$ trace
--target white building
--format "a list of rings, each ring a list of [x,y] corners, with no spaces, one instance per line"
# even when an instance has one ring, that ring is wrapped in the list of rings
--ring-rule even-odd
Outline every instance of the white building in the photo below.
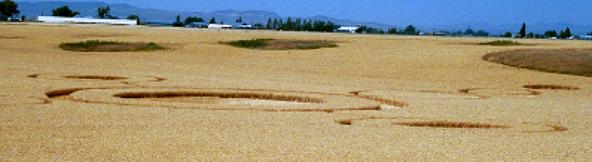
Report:
[[[355,26],[344,26],[340,27],[336,30],[339,32],[345,32],[354,33],[361,27]]]
[[[208,27],[210,29],[231,29],[232,27],[232,25],[222,24],[209,24]]]
[[[72,17],[74,18],[67,17],[47,16],[38,16],[37,20],[42,22],[51,23],[64,23],[85,24],[99,24],[120,25],[129,25],[133,26],[137,25],[137,21],[135,20],[121,19],[104,19],[86,18]]]

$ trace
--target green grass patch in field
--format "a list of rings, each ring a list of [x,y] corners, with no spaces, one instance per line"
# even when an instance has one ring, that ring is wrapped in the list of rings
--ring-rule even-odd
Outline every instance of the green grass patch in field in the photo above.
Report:
[[[483,43],[479,43],[479,45],[483,45],[498,46],[513,46],[524,45],[516,41],[506,40],[494,40],[496,41],[485,42]]]
[[[148,43],[133,43],[113,41],[91,40],[86,41],[70,43],[63,43],[58,46],[64,50],[82,52],[131,52],[152,51],[161,50],[165,48],[157,44],[152,42]]]
[[[254,49],[271,50],[285,50],[298,49],[302,50],[309,49],[315,49],[331,47],[337,47],[337,44],[331,41],[323,40],[288,40],[266,39],[251,39],[249,40],[241,40],[226,42],[221,42],[221,43],[237,47],[244,48]]]

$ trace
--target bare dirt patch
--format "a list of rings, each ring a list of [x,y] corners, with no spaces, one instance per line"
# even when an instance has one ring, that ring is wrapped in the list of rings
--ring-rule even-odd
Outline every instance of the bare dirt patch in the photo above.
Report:
[[[556,85],[546,84],[537,84],[533,85],[525,85],[522,87],[530,89],[554,90],[566,90],[570,91],[577,90],[581,89],[579,87],[569,86]]]
[[[515,50],[491,53],[483,56],[482,59],[488,61],[502,64],[516,67],[529,69],[555,73],[568,74],[592,77],[592,49],[564,49],[542,50],[544,49],[528,50],[523,49],[521,50]]]

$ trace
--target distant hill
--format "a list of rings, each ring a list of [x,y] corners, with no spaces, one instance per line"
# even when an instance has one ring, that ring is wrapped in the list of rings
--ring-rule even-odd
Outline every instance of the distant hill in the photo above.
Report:
[[[215,17],[217,21],[224,21],[228,23],[234,22],[238,17],[242,17],[244,23],[259,23],[266,24],[268,18],[283,18],[276,13],[264,11],[245,11],[225,10],[208,13],[198,12],[181,12],[153,9],[141,8],[126,4],[119,3],[113,4],[109,4],[102,2],[78,2],[56,1],[45,1],[43,2],[19,2],[19,9],[22,15],[32,18],[42,15],[51,15],[53,9],[64,5],[68,5],[73,10],[80,12],[82,17],[95,17],[97,8],[104,6],[109,6],[111,9],[111,15],[124,18],[132,14],[139,15],[142,21],[166,23],[172,23],[177,15],[181,15],[183,19],[189,16],[196,16],[204,18],[207,21],[213,17]],[[391,25],[369,22],[360,22],[344,19],[339,19],[323,16],[314,16],[314,17],[305,18],[307,19],[331,21],[337,24],[344,25],[360,25],[362,24],[380,28],[387,28]]]
[[[181,15],[183,19],[189,16],[196,16],[201,17],[207,21],[213,17],[218,21],[225,21],[225,23],[232,24],[240,15],[245,23],[259,23],[266,24],[268,18],[280,18],[287,19],[275,13],[266,11],[245,11],[225,10],[208,13],[198,12],[183,12],[143,8],[121,3],[110,4],[98,1],[94,2],[49,1],[48,1],[34,2],[18,1],[20,13],[30,18],[33,18],[40,15],[50,15],[53,9],[64,5],[68,5],[72,9],[80,12],[83,17],[92,17],[96,16],[97,7],[110,6],[112,15],[122,18],[132,14],[139,15],[143,22],[168,23],[172,23],[177,15]],[[469,27],[475,30],[482,29],[494,34],[498,34],[509,31],[512,32],[517,32],[522,24],[500,24],[486,23],[468,22],[466,23],[427,25],[422,25],[414,24],[419,30],[429,32],[436,30],[463,31]],[[558,31],[570,27],[575,34],[584,34],[584,32],[590,32],[592,26],[588,25],[577,25],[559,22],[537,23],[533,23],[527,22],[527,30],[537,33],[542,33],[547,30],[552,29]],[[396,27],[400,29],[410,24],[401,24],[393,25],[373,22],[369,22],[336,18],[319,15],[320,16],[306,17],[306,19],[330,21],[340,25],[365,25],[386,30],[391,27]]]

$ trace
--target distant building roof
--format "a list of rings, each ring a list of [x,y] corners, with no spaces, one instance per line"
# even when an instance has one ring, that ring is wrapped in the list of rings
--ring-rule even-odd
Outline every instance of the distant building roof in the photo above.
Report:
[[[88,24],[100,24],[121,25],[130,25],[134,26],[137,25],[137,21],[135,20],[121,19],[100,19],[90,18],[72,17],[74,18],[68,17],[47,16],[38,16],[37,20],[42,22],[51,23],[67,23]]]

